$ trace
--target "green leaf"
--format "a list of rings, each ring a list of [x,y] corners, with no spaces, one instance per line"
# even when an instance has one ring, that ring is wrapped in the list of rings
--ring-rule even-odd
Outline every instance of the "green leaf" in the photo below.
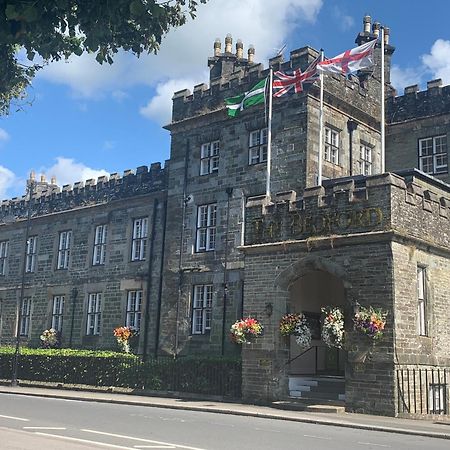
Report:
[[[18,18],[19,16],[19,14],[16,9],[15,5],[9,4],[6,7],[5,12],[6,18],[9,20],[14,20]]]
[[[37,20],[38,20],[39,16],[38,9],[32,6],[30,7],[29,7],[24,10],[23,17],[26,22],[33,22]]]

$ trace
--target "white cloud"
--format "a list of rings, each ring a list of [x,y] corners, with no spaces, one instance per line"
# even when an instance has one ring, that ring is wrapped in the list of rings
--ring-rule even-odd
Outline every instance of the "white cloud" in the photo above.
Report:
[[[187,88],[191,88],[197,81],[185,79],[173,79],[159,84],[156,86],[156,95],[150,99],[146,106],[140,108],[140,112],[143,116],[153,120],[160,125],[165,125],[171,121],[172,103],[171,99],[174,92]]]
[[[395,88],[398,92],[398,95],[402,95],[404,87],[410,86],[416,84],[420,84],[421,79],[423,75],[424,69],[418,68],[406,68],[404,69],[398,66],[393,65],[391,69],[391,83]]]
[[[341,30],[344,31],[348,30],[354,27],[355,23],[355,21],[353,17],[346,14],[344,12],[340,7],[336,6],[333,8],[335,17],[335,21]]]
[[[430,50],[430,54],[422,55],[422,62],[432,74],[433,78],[442,78],[444,84],[450,84],[450,41],[442,39],[437,39]]]
[[[38,76],[52,82],[69,86],[74,95],[89,98],[101,98],[108,94],[120,100],[121,94],[116,95],[135,85],[158,86],[155,98],[151,99],[146,107],[141,109],[141,113],[161,123],[160,117],[167,117],[167,110],[171,108],[171,86],[175,86],[192,89],[193,85],[207,81],[205,73],[206,59],[211,56],[215,38],[219,37],[223,40],[227,33],[232,33],[235,42],[238,37],[244,41],[244,52],[249,44],[254,44],[256,49],[256,61],[266,62],[274,53],[274,48],[280,48],[293,28],[304,22],[314,22],[324,0],[268,0],[264,2],[257,0],[216,0],[199,6],[196,19],[179,28],[170,31],[162,43],[161,49],[158,55],[143,55],[139,58],[124,52],[119,52],[111,66],[107,64],[99,65],[95,60],[93,55],[84,54],[80,57],[71,57],[68,62],[61,61],[50,64],[41,71]],[[181,80],[185,80],[188,84],[180,86]]]
[[[77,162],[71,158],[57,157],[54,165],[48,168],[41,168],[39,172],[45,175],[48,180],[50,180],[52,176],[56,177],[56,183],[61,186],[67,184],[72,184],[78,181],[84,181],[88,179],[96,179],[100,176],[109,176],[108,172],[102,169],[95,169],[88,167],[81,162]]]
[[[0,142],[3,142],[9,140],[10,136],[7,132],[7,131],[2,128],[0,128]]]
[[[14,173],[10,170],[2,166],[0,166],[0,199],[5,199],[7,196],[7,192],[10,188],[14,186],[16,181],[16,177]]]

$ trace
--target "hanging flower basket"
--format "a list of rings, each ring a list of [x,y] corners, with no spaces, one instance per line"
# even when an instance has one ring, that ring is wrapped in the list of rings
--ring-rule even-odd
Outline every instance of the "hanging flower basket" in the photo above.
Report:
[[[40,337],[41,344],[43,348],[57,348],[60,346],[61,340],[61,333],[53,328],[49,328],[51,329],[44,330]]]
[[[230,330],[231,336],[232,341],[238,344],[252,343],[261,335],[263,330],[263,326],[258,320],[254,318],[249,317],[247,318],[238,320],[232,325]]]
[[[282,316],[280,320],[279,327],[280,334],[283,336],[287,336],[294,335],[297,324],[302,320],[302,315],[298,313],[290,313]]]
[[[328,347],[342,348],[343,347],[345,331],[344,330],[344,315],[342,309],[338,307],[332,306],[322,307],[321,311],[323,315],[323,319],[321,335],[322,339]]]
[[[386,318],[388,313],[380,308],[376,309],[371,306],[369,307],[360,307],[359,311],[355,313],[353,320],[354,322],[354,329],[371,338],[374,340],[380,339],[383,336],[386,323]]]
[[[284,315],[280,320],[279,328],[281,336],[290,336],[292,335],[296,337],[296,341],[299,346],[303,348],[307,348],[311,346],[311,331],[308,324],[307,320],[303,314],[299,313],[290,313]]]
[[[138,331],[133,328],[128,326],[129,327],[118,327],[113,330],[114,335],[116,338],[118,344],[125,353],[130,353],[131,349],[130,342],[132,338],[138,335]]]

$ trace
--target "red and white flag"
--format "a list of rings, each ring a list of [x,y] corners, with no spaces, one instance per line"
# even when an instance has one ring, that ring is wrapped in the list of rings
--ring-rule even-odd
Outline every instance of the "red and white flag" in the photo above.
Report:
[[[317,71],[317,65],[319,62],[319,57],[313,61],[305,71],[306,72],[301,72],[300,68],[290,71],[284,72],[278,71],[273,73],[274,77],[272,85],[273,93],[273,97],[280,97],[286,94],[300,93],[305,89],[305,85],[312,84],[319,78],[319,74]]]
[[[317,70],[324,72],[337,73],[345,75],[348,75],[358,70],[370,67],[374,65],[373,58],[373,52],[378,39],[375,39],[362,45],[346,51],[336,57],[319,62],[317,66]]]

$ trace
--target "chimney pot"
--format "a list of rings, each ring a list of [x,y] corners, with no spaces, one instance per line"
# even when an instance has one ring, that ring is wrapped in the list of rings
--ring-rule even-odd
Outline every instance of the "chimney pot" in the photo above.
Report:
[[[369,15],[365,15],[363,19],[363,32],[366,33],[370,34],[371,24],[371,16]]]
[[[238,59],[242,59],[243,57],[243,44],[241,40],[239,38],[236,44],[236,56]]]
[[[43,183],[45,183],[46,179],[44,174],[41,174],[40,178],[40,182]]]
[[[231,34],[227,34],[226,38],[225,39],[225,53],[231,53],[232,51],[232,38]]]
[[[379,22],[375,22],[372,27],[372,31],[374,35],[378,38],[380,33],[380,24]]]
[[[29,181],[34,181],[35,179],[35,173],[33,169],[30,173],[29,179],[31,180]]]
[[[251,43],[248,49],[248,63],[250,63],[250,64],[254,63],[255,48],[254,47]]]
[[[390,31],[389,27],[384,27],[384,43],[385,45],[389,45]]]
[[[214,43],[214,56],[216,57],[220,55],[221,51],[221,42],[219,38],[216,38],[215,42]]]
[[[56,184],[56,178],[57,177],[53,176],[51,178],[51,184],[54,185]]]

